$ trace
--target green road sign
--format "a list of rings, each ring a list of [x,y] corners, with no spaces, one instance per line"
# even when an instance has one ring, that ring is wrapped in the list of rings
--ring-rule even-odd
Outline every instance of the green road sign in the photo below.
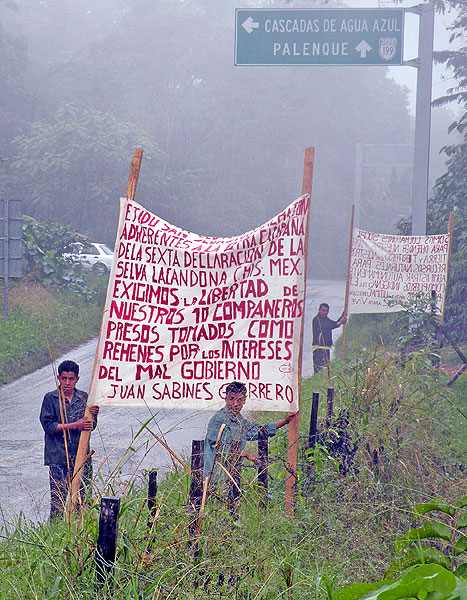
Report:
[[[258,9],[254,10],[236,9],[235,65],[402,65],[403,51],[404,9]]]

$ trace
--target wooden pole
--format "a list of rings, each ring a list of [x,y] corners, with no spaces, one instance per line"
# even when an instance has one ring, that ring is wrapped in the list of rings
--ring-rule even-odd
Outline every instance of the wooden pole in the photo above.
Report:
[[[349,287],[350,275],[351,255],[353,234],[354,215],[355,207],[352,203],[351,211],[350,228],[348,250],[347,270],[346,275],[345,301],[343,314],[347,315],[348,309]],[[343,327],[341,349],[341,359],[345,358],[344,357],[345,341],[346,327],[346,323],[344,323]]]
[[[316,443],[317,433],[317,425],[319,405],[319,393],[313,391],[312,404],[311,415],[310,420],[309,443],[309,448],[314,448]]]
[[[156,507],[157,485],[157,476],[158,472],[157,469],[153,469],[149,472],[148,487],[148,507],[150,515],[148,526],[151,528],[156,514]]]
[[[75,463],[75,467],[70,487],[69,510],[70,513],[76,509],[76,505],[78,501],[80,484],[85,461],[88,451],[91,431],[81,431],[80,438]],[[126,198],[130,200],[134,200],[139,174],[142,158],[143,150],[139,149],[135,149],[131,164],[129,177],[126,190]],[[100,341],[102,334],[102,321],[101,325],[91,380],[91,387],[97,372],[98,358],[98,353],[100,346]],[[92,415],[86,406],[85,415],[88,419],[92,420]],[[88,397],[88,404],[92,405],[92,400]]]
[[[294,500],[296,488],[296,469],[298,453],[299,421],[299,415],[297,414],[289,421],[288,440],[287,467],[285,486],[285,511],[288,516],[293,517]],[[313,177],[314,153],[314,148],[310,147],[305,149],[302,188],[302,195],[309,193],[311,196]],[[304,321],[304,315],[303,313],[300,334],[298,368],[298,396],[297,403],[299,408],[301,385],[301,380],[303,353]],[[310,218],[311,198],[310,199],[310,206],[306,223],[304,257],[304,271],[303,275],[304,285],[304,300],[303,305],[305,308],[306,292],[307,259],[308,257],[308,235]]]
[[[198,540],[196,535],[200,508],[202,503],[203,495],[203,479],[204,457],[204,440],[192,440],[191,469],[191,478],[189,494],[189,507],[190,511],[193,515],[189,522],[189,548],[193,551],[195,556],[198,556],[199,550]]]
[[[193,509],[198,510],[201,504],[203,488],[204,449],[204,440],[193,440],[192,443],[191,468],[191,478],[189,496],[189,501],[193,508]]]
[[[97,582],[99,586],[103,586],[108,580],[112,573],[114,566],[116,554],[119,516],[120,499],[115,497],[103,497],[101,501],[101,508],[99,521],[98,536],[95,553],[96,573]]]
[[[132,160],[131,164],[129,177],[126,190],[126,198],[130,200],[134,200],[136,191],[142,159],[143,151],[142,149],[135,149]]]
[[[447,387],[451,387],[453,384],[462,374],[467,368],[467,363],[464,363],[458,370],[454,375],[447,383]]]
[[[327,391],[327,413],[326,424],[328,428],[331,424],[333,414],[334,396],[334,388],[328,388]]]
[[[199,509],[197,526],[196,535],[199,536],[201,531],[202,521],[203,519],[207,496],[209,481],[209,477],[206,477],[203,482],[203,491],[201,505]]]
[[[266,506],[268,502],[268,432],[266,427],[262,427],[259,432],[258,437],[258,481],[260,492],[261,502],[261,506]]]

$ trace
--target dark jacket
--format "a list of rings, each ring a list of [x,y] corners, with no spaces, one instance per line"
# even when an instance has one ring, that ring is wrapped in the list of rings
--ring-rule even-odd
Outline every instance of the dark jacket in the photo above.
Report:
[[[64,433],[56,431],[57,425],[62,423],[62,417],[60,412],[59,397],[58,390],[53,390],[45,395],[42,404],[40,415],[40,421],[45,433],[44,460],[44,465],[67,465],[64,437]],[[83,391],[75,389],[71,403],[65,399],[63,413],[63,423],[69,423],[74,422],[80,419],[84,416],[88,394]],[[77,452],[81,431],[79,430],[72,430],[65,433],[66,437],[69,461],[73,465]]]

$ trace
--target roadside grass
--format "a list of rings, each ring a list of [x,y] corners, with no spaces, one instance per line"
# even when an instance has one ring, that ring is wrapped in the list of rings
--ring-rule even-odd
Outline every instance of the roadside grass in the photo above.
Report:
[[[394,314],[390,313],[382,314],[362,314],[352,315],[347,328],[345,343],[346,355],[357,354],[369,348],[379,347],[390,353],[400,353],[397,344],[397,330],[394,326]],[[454,349],[444,337],[442,337],[443,344],[441,348],[436,345],[436,351],[439,356],[440,364],[440,372],[449,378],[463,365],[462,361]],[[457,343],[462,354],[467,355],[467,343]],[[339,356],[341,351],[342,336],[336,342],[336,356]]]
[[[35,284],[21,283],[13,286],[10,292],[8,318],[0,318],[0,384],[4,384],[50,363],[49,347],[54,358],[97,335],[101,323],[103,300],[107,282],[105,277],[100,278],[89,274],[87,276],[94,293],[91,302],[75,294],[64,291],[58,291]]]
[[[346,355],[361,351],[362,349],[377,346],[393,347],[396,341],[397,335],[393,325],[393,313],[369,313],[367,314],[361,314],[351,315],[346,328],[345,347],[346,351]],[[340,353],[342,338],[341,336],[336,343],[336,355]]]
[[[352,333],[352,319],[348,331],[365,342],[359,349],[351,352],[344,362],[334,361],[329,379],[326,372],[303,381],[297,490],[294,520],[284,515],[284,487],[286,475],[287,430],[282,429],[270,441],[269,503],[262,508],[254,467],[242,469],[242,498],[235,518],[230,515],[222,491],[208,497],[199,537],[190,537],[188,525],[194,514],[188,505],[189,477],[182,469],[174,469],[159,483],[154,520],[149,515],[145,485],[137,478],[122,485],[118,483],[119,469],[114,469],[111,480],[96,479],[93,499],[72,522],[31,524],[18,517],[16,530],[2,533],[0,548],[0,598],[24,600],[113,598],[138,600],[216,598],[251,599],[327,599],[339,587],[357,581],[378,581],[391,563],[393,541],[414,525],[413,504],[439,497],[452,503],[466,491],[467,423],[465,407],[465,375],[450,390],[431,365],[430,358],[422,350],[407,358],[403,369],[396,352],[388,352],[382,344],[370,345],[371,336],[360,330]],[[94,560],[101,495],[113,495],[125,486],[126,492],[121,497],[116,565],[108,587],[96,588]],[[337,427],[337,418],[345,413],[348,423],[345,431],[357,448],[345,476],[339,468],[342,458],[327,442],[337,443],[345,433]],[[320,392],[319,426],[322,437],[313,452],[307,452],[312,392]],[[327,427],[326,390],[334,387],[334,418]],[[258,414],[258,423],[274,420],[276,415]]]

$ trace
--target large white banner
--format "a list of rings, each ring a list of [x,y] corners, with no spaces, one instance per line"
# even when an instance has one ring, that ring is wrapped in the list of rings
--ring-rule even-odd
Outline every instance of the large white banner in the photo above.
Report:
[[[176,227],[157,217],[133,201],[121,200],[120,217],[114,256],[90,393],[92,403],[108,406],[147,406],[153,408],[216,409],[224,405],[225,385],[236,380],[248,385],[246,410],[293,410],[297,408],[300,334],[303,323],[305,284],[305,236],[311,196],[304,195],[267,223],[247,233],[231,238],[202,237]]]
[[[449,241],[449,234],[424,236],[403,236],[374,233],[355,228],[353,230],[349,278],[349,295],[348,310],[349,314],[362,313],[376,313],[402,310],[400,306],[388,307],[387,299],[406,301],[414,298],[417,294],[430,299],[432,291],[436,292],[438,313],[443,312],[447,280]]]

